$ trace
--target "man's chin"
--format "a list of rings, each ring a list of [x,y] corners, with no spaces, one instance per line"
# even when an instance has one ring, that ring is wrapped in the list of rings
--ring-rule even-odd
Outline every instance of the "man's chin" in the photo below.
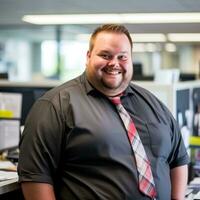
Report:
[[[112,84],[104,83],[103,86],[104,84],[104,88],[110,90],[108,89],[115,90],[116,90],[120,88],[121,84]]]

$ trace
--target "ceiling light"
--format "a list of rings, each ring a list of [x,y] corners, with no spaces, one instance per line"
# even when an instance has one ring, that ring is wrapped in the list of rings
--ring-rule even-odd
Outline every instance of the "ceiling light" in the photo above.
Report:
[[[25,15],[22,19],[23,21],[35,24],[90,24],[109,23],[122,23],[120,15],[116,14],[74,14],[70,15]]]
[[[200,34],[198,33],[171,33],[167,35],[169,41],[174,42],[200,42]]]
[[[165,46],[165,50],[169,52],[176,52],[176,45],[172,43],[166,43]]]
[[[156,44],[151,43],[147,43],[146,46],[146,51],[149,52],[156,52],[157,51],[157,47]]]
[[[133,42],[165,42],[166,40],[166,38],[164,34],[157,33],[153,34],[150,33],[146,34],[131,34],[131,35]]]
[[[200,23],[200,13],[138,13],[134,14],[128,13],[130,14],[124,13],[119,14],[113,13],[115,14],[82,14],[60,15],[25,15],[22,19],[23,21],[35,24],[97,24],[114,23],[135,24],[139,24],[160,23]]]
[[[137,24],[141,24],[148,23],[146,24],[153,23],[199,23],[200,21],[200,13],[138,13],[136,14],[121,14],[123,18],[123,20],[127,23]]]

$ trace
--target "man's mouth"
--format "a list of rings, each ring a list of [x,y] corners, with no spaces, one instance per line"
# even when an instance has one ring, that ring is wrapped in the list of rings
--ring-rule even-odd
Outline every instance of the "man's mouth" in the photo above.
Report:
[[[105,73],[112,75],[117,75],[122,73],[122,70],[121,69],[109,68],[111,67],[107,68],[105,68],[101,71],[107,72]]]

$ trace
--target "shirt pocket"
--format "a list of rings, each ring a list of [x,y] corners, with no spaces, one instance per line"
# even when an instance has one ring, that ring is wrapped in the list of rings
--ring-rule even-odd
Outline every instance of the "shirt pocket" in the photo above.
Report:
[[[171,130],[170,127],[165,124],[161,123],[148,123],[146,124],[148,132],[150,139],[150,144],[153,155],[157,157],[163,157],[167,159],[170,153],[171,149],[171,133],[170,135]]]

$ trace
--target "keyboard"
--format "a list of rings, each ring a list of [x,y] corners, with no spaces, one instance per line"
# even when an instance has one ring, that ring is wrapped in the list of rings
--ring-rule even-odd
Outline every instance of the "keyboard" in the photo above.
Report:
[[[17,172],[3,171],[0,170],[0,181],[10,180],[11,179],[18,178],[18,176]]]

